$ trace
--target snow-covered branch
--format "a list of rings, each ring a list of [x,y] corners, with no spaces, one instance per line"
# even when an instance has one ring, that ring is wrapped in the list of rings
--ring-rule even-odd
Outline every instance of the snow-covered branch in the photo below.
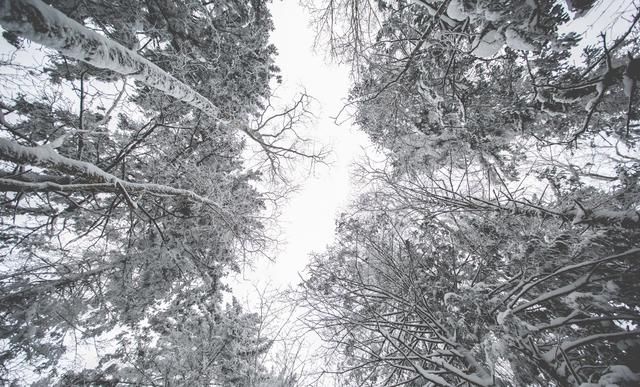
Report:
[[[562,344],[544,354],[543,357],[545,360],[550,362],[560,355],[562,351],[566,352],[578,347],[602,340],[617,339],[628,337],[639,336],[640,334],[640,330],[634,330],[630,331],[625,331],[606,333],[596,334],[581,338],[574,341],[569,341]]]
[[[512,313],[517,313],[525,310],[531,307],[539,304],[543,302],[563,295],[568,294],[578,289],[588,283],[592,273],[590,273],[583,276],[577,280],[572,283],[554,290],[545,293],[530,301],[520,305],[516,307],[512,310]]]
[[[58,51],[64,55],[84,62],[99,68],[106,69],[128,76],[192,106],[215,118],[218,116],[218,109],[206,98],[185,84],[133,51],[87,28],[40,0],[0,0],[0,22],[4,29],[18,34],[44,46]]]
[[[51,146],[47,145],[35,147],[28,147],[20,145],[9,140],[0,138],[0,159],[23,165],[30,165],[45,168],[54,169],[61,172],[84,177],[89,182],[77,184],[59,184],[54,182],[30,181],[21,181],[17,178],[10,178],[6,176],[0,180],[0,189],[7,191],[23,192],[76,191],[99,192],[111,192],[124,191],[125,197],[130,192],[145,192],[156,195],[181,196],[197,202],[209,205],[218,210],[222,209],[221,205],[190,190],[176,188],[164,185],[151,183],[137,183],[124,180],[104,171],[93,164],[87,162],[75,160],[58,154]]]
[[[220,121],[219,109],[206,97],[132,50],[84,26],[52,7],[39,0],[0,0],[0,22],[5,29],[49,48],[57,50],[62,54],[102,69],[107,69],[141,82],[183,102],[201,111],[210,117]],[[297,156],[314,159],[321,158],[322,154],[308,154],[295,149],[294,144],[287,146],[276,145],[274,138],[280,137],[273,134],[268,141],[260,130],[241,126],[237,128],[243,131],[264,150],[270,159],[285,156]]]

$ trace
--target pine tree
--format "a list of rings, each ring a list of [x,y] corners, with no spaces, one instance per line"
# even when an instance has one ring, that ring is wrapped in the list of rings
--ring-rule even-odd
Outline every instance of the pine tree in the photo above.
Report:
[[[0,228],[2,257],[0,337],[4,344],[0,356],[2,378],[16,376],[14,366],[23,364],[51,374],[44,382],[112,384],[121,381],[152,383],[162,380],[170,385],[221,383],[228,386],[259,382],[269,375],[255,359],[257,353],[268,350],[268,343],[255,337],[258,320],[235,306],[223,309],[224,278],[254,252],[268,250],[270,238],[265,230],[263,193],[254,188],[267,170],[251,170],[244,165],[248,143],[261,149],[277,168],[280,157],[317,157],[284,140],[295,130],[294,122],[283,128],[255,124],[269,117],[270,84],[280,70],[274,65],[275,48],[268,41],[273,24],[265,1],[136,1],[92,2],[9,0],[0,2],[0,17],[5,39],[17,49],[15,58],[1,65],[16,77],[2,76],[0,159],[0,190],[3,194]],[[74,334],[86,342],[117,330],[125,331],[115,352],[107,351],[97,369],[60,375],[54,366],[69,353],[68,340]],[[21,52],[34,52],[35,42],[43,46],[41,63],[21,62]],[[305,99],[291,114],[304,115]],[[160,327],[170,318],[176,319],[175,325]],[[132,352],[137,345],[145,355]]]
[[[337,373],[347,385],[469,385],[486,386],[638,384],[638,285],[631,280],[639,272],[637,108],[634,74],[639,14],[630,6],[629,23],[618,37],[603,35],[583,52],[584,62],[576,63],[569,60],[581,36],[558,33],[570,16],[555,1],[428,1],[371,3],[349,0],[340,2],[316,2],[318,28],[337,57],[352,64],[354,80],[349,105],[345,108],[387,158],[386,163],[363,163],[358,176],[368,187],[338,223],[336,243],[313,258],[299,296],[309,312],[307,324],[322,336],[328,348],[327,369]],[[586,11],[592,3],[579,5]]]

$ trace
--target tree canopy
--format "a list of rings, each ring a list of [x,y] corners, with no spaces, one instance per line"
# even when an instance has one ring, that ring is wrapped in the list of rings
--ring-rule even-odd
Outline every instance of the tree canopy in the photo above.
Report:
[[[376,1],[310,1],[319,35],[338,58],[351,65],[354,79],[349,102],[341,114],[350,116],[385,156],[385,163],[364,160],[357,173],[367,189],[337,223],[335,244],[313,257],[297,299],[308,309],[307,326],[324,338],[329,357],[325,369],[347,385],[396,386],[574,386],[635,385],[639,382],[638,277],[639,268],[638,142],[638,4],[623,4],[618,34],[606,30],[585,45],[580,35],[566,25],[572,20],[563,1]],[[570,2],[574,19],[588,12],[595,2]]]
[[[0,16],[6,46],[13,45],[13,54],[3,58],[0,153],[1,231],[0,375],[4,378],[29,367],[46,373],[41,385],[120,385],[257,385],[273,376],[257,359],[270,348],[270,340],[262,334],[259,316],[245,312],[236,300],[224,301],[229,289],[223,280],[229,273],[239,271],[244,261],[270,249],[273,235],[267,230],[269,194],[257,188],[264,176],[281,175],[280,159],[321,157],[306,150],[303,139],[295,134],[297,122],[307,114],[308,97],[304,95],[283,112],[274,112],[269,103],[272,81],[277,82],[279,69],[274,65],[275,47],[268,42],[273,23],[265,1],[140,1],[96,2],[9,0],[0,2]],[[107,340],[96,369],[58,372],[56,367],[73,353],[71,345]],[[36,43],[42,45],[40,64],[20,57],[21,53]],[[251,151],[268,163],[258,170],[247,166],[246,154]]]
[[[320,338],[319,363],[306,370],[313,385],[405,386],[633,386],[640,383],[640,174],[639,141],[640,3],[616,2],[616,20],[601,20],[590,37],[577,27],[581,19],[606,6],[603,1],[517,0],[304,0],[317,33],[317,47],[352,69],[349,99],[338,115],[367,134],[383,160],[363,159],[353,171],[362,191],[336,222],[334,243],[311,256],[299,286],[280,294],[289,304],[273,307],[281,299],[273,296],[258,313],[249,312],[234,296],[227,279],[248,262],[274,249],[274,200],[291,188],[286,174],[300,162],[321,161],[324,154],[297,131],[311,115],[311,97],[304,93],[279,110],[272,104],[273,88],[281,79],[269,35],[274,26],[267,0],[132,0],[126,1],[0,0],[1,47],[0,86],[0,382],[15,385],[283,386],[305,385],[289,362],[298,354],[282,353],[277,364],[265,360],[284,330],[267,331],[268,322],[283,319]],[[87,369],[68,367],[69,359],[90,354],[98,359]]]

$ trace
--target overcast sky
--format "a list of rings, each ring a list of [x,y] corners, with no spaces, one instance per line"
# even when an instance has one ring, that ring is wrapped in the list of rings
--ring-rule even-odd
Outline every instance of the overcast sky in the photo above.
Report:
[[[371,147],[366,135],[352,127],[347,123],[337,126],[331,117],[335,116],[343,105],[350,85],[349,70],[347,66],[329,62],[321,47],[316,54],[313,49],[314,33],[310,25],[310,15],[295,1],[275,1],[271,5],[275,28],[270,39],[278,50],[277,62],[284,82],[275,92],[284,101],[291,100],[297,92],[304,90],[315,99],[314,110],[316,117],[314,124],[302,130],[321,144],[331,148],[330,165],[315,168],[314,174],[302,182],[300,191],[293,194],[288,204],[283,210],[281,221],[283,246],[274,264],[264,259],[256,263],[256,270],[247,270],[242,275],[245,286],[253,287],[257,283],[262,285],[269,280],[275,288],[298,282],[299,278],[297,273],[303,270],[308,260],[309,253],[323,250],[326,245],[332,241],[336,217],[355,193],[350,182],[349,170],[351,163],[361,157],[363,147]]]

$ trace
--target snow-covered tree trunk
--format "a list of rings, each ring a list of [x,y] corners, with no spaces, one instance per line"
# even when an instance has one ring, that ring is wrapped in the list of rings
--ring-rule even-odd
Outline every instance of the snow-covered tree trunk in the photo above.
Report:
[[[0,22],[4,28],[41,45],[58,51],[64,55],[84,62],[96,67],[113,71],[128,76],[192,106],[212,117],[218,117],[218,109],[206,98],[185,84],[133,51],[89,29],[68,17],[59,11],[39,0],[0,0]]]

